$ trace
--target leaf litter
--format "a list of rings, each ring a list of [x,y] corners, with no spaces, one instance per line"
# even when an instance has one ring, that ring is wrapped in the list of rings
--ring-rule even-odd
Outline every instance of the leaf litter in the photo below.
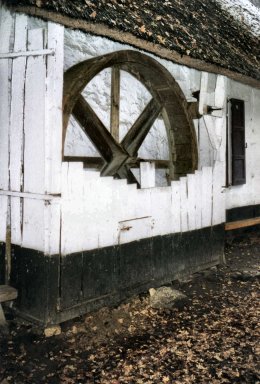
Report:
[[[153,384],[172,383],[176,384],[195,383],[245,383],[260,384],[259,367],[259,277],[260,255],[260,236],[254,233],[228,242],[225,249],[227,264],[209,269],[194,275],[186,282],[175,281],[171,285],[186,294],[190,300],[183,309],[175,308],[164,310],[154,310],[149,305],[149,297],[147,293],[137,296],[115,308],[105,308],[61,325],[63,333],[49,338],[38,332],[31,325],[19,323],[18,319],[13,319],[10,323],[10,335],[0,339],[0,384],[51,383],[78,384],[82,383],[121,384]]]

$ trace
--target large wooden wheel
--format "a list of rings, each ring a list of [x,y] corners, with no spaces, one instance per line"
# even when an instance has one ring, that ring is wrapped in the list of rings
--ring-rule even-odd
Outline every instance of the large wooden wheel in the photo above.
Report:
[[[104,161],[104,165],[101,171],[101,175],[111,175],[130,180],[134,178],[130,171],[130,167],[137,159],[137,154],[139,149],[157,117],[161,114],[164,120],[168,138],[170,159],[168,165],[170,173],[170,179],[177,179],[181,176],[194,171],[197,167],[197,147],[195,133],[192,118],[189,111],[188,104],[179,86],[168,71],[156,61],[150,57],[135,51],[127,50],[109,54],[82,62],[70,68],[64,75],[63,124],[63,142],[65,141],[66,131],[71,113],[73,115],[99,152]],[[141,81],[152,95],[152,99],[130,129],[121,142],[119,142],[118,132],[119,128],[119,105],[120,69],[128,72]],[[108,131],[81,93],[90,80],[107,67],[112,67],[111,112],[111,132]]]

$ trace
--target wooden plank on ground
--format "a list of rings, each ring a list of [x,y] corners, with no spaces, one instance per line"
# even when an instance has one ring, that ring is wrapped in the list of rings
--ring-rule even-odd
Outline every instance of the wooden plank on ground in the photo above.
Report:
[[[260,217],[258,217],[254,218],[247,219],[231,222],[227,222],[225,225],[225,230],[227,231],[242,228],[248,227],[260,224]]]
[[[13,300],[17,298],[17,290],[14,288],[10,286],[6,285],[0,285],[0,303]]]

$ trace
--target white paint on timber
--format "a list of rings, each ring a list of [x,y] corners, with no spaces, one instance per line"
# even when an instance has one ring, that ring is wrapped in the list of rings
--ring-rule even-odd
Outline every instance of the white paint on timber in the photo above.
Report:
[[[175,181],[171,183],[171,190],[172,188],[171,197],[171,204],[170,208],[172,219],[172,231],[173,233],[177,233],[181,232],[181,217],[180,212],[181,208],[180,203],[181,205],[180,196],[180,181]]]
[[[140,172],[141,188],[150,188],[155,187],[155,163],[153,162],[141,162],[140,167]]]
[[[63,255],[84,250],[93,249],[141,239],[147,237],[188,231],[211,225],[212,209],[212,168],[208,167],[187,177],[182,177],[180,181],[173,181],[170,187],[156,187],[141,189],[136,189],[136,185],[129,185],[123,180],[115,180],[111,177],[100,177],[99,172],[90,171],[83,168],[83,163],[68,163],[64,162],[62,168],[62,186],[61,209],[62,214],[61,237],[61,251]],[[201,198],[197,204],[196,191],[199,191]],[[215,223],[221,224],[220,217],[214,217]],[[215,190],[216,195],[221,192],[220,188]],[[203,189],[205,193],[201,197]],[[140,218],[146,218],[143,222]],[[135,223],[136,219],[141,220]]]
[[[186,177],[181,177],[180,180],[180,194],[181,208],[180,212],[181,216],[181,232],[185,232],[189,230],[188,225],[188,209],[187,188]]]
[[[189,230],[195,230],[196,228],[196,222],[195,218],[196,218],[195,214],[196,210],[196,201],[195,188],[196,178],[195,174],[188,174],[187,177],[187,184],[188,204],[188,208],[187,206],[188,212],[188,224]]]
[[[130,220],[119,222],[119,234],[118,243],[121,244],[127,243],[132,241],[135,240],[139,233],[142,233],[144,237],[148,238],[151,237],[152,233],[152,218],[150,217],[140,217],[142,218],[137,218]]]
[[[38,250],[44,252],[45,248],[44,225],[44,213],[45,205],[44,201],[24,198],[23,207],[23,223],[22,246],[26,248]]]
[[[195,228],[198,229],[202,228],[202,209],[203,205],[202,196],[202,175],[201,171],[196,171],[195,174],[195,187],[194,185],[195,191],[196,200],[195,217]]]
[[[205,126],[207,130],[208,135],[210,142],[211,145],[213,149],[213,152],[214,160],[217,160],[217,156],[219,148],[221,144],[221,137],[217,136],[216,131],[216,127],[214,123],[214,119],[212,116],[208,115],[204,115],[203,118]]]
[[[60,201],[56,199],[51,201],[45,202],[44,209],[44,253],[47,255],[56,255],[60,253],[60,232],[61,212]]]
[[[8,195],[11,201],[11,221],[12,241],[20,245],[42,251],[46,254],[60,253],[65,254],[137,240],[147,237],[182,232],[219,224],[225,221],[225,199],[227,208],[260,203],[260,168],[255,166],[260,162],[260,135],[259,131],[260,111],[260,92],[220,76],[199,72],[152,56],[168,69],[177,81],[188,100],[192,100],[192,92],[201,89],[200,108],[204,113],[206,104],[224,109],[196,121],[201,170],[171,183],[171,187],[154,187],[154,176],[142,185],[146,189],[137,189],[135,185],[127,185],[126,180],[115,180],[111,177],[100,177],[99,172],[83,169],[83,163],[61,164],[61,127],[63,47],[63,28],[58,25],[41,21],[41,30],[34,29],[38,22],[29,21],[29,52],[47,49],[55,51],[55,55],[26,56],[0,60],[1,98],[4,102],[0,106],[0,210],[0,241],[5,241],[7,217]],[[246,101],[247,183],[242,186],[232,187],[223,193],[225,178],[226,96],[242,99]],[[134,48],[80,32],[67,30],[65,48],[65,67],[85,59],[122,49]],[[120,115],[121,135],[126,132],[149,100],[151,94],[128,73],[122,73],[123,92]],[[111,96],[107,88],[109,75],[108,71],[98,77],[85,89],[90,103],[96,104],[96,113],[106,116]],[[168,158],[167,141],[163,122],[159,118],[142,150],[148,158]],[[13,18],[1,9],[0,31],[5,27],[5,37],[0,33],[0,54],[13,49],[9,47]],[[13,50],[25,52],[27,42],[22,40],[26,29],[25,16],[16,16],[16,28],[21,30],[20,34],[15,34]],[[23,130],[22,122],[15,116],[23,116],[23,102],[25,102],[24,118],[25,146],[25,189],[21,189],[22,140],[19,136]],[[8,128],[11,136],[10,173],[12,188],[9,188],[8,171]],[[77,149],[77,143],[83,140],[77,138],[71,145]],[[21,98],[25,79],[25,100]],[[12,62],[13,72],[8,83]],[[27,63],[26,76],[22,75]],[[20,225],[23,210],[23,226]],[[9,93],[12,86],[12,101]],[[125,225],[132,227],[125,231]],[[46,39],[43,45],[43,32]],[[83,144],[82,151],[87,150]],[[62,184],[60,181],[62,168]]]
[[[247,145],[246,154],[246,184],[238,186],[231,186],[225,190],[226,209],[229,209],[242,206],[260,204],[260,167],[258,166],[260,163],[260,115],[260,90],[254,89],[248,86],[246,86],[230,80],[228,83],[228,87],[227,94],[229,99],[234,98],[242,100],[245,100],[245,137]]]
[[[202,187],[202,227],[207,227],[211,226],[212,218],[212,168],[210,167],[203,167],[202,170],[202,183],[201,181]]]
[[[17,245],[21,245],[22,243],[22,234],[21,229],[22,231],[21,212],[21,207],[22,201],[23,200],[18,197],[13,197],[11,200],[11,235],[12,243]]]
[[[1,241],[5,241],[6,231],[6,226],[11,225],[11,243],[43,251],[47,254],[54,253],[59,253],[60,243],[60,186],[62,134],[62,102],[63,80],[63,27],[56,24],[48,23],[43,24],[44,29],[28,29],[26,16],[18,14],[12,16],[1,7],[0,42],[0,52],[4,53],[0,61],[0,74],[1,82],[0,95],[1,99],[0,110],[0,160],[2,155],[0,178],[0,208],[1,226],[0,231]],[[11,50],[10,61],[3,57]],[[26,171],[23,179],[23,167]],[[8,173],[8,168],[10,173],[10,180]],[[6,29],[3,34],[2,28]]]
[[[24,127],[25,137],[24,160],[24,192],[41,193],[45,193],[45,184],[44,180],[45,172],[45,166],[44,162],[45,156],[45,99],[45,89],[46,67],[44,57],[40,56],[35,57],[28,57],[25,88],[25,110]],[[31,50],[39,49],[43,48],[43,29],[28,30],[28,49]]]
[[[214,107],[217,108],[221,108],[221,110],[212,112],[212,116],[221,117],[225,116],[225,111],[226,97],[226,84],[227,82],[225,77],[221,75],[218,75],[216,81],[216,88],[214,94]]]
[[[47,201],[55,199],[60,199],[60,195],[41,194],[30,193],[22,192],[16,192],[5,190],[0,190],[0,195],[18,197],[23,197],[31,199],[42,200]]]
[[[24,92],[25,82],[26,62],[26,58],[20,57],[13,60],[12,67],[12,84],[11,89],[12,95],[11,102],[10,125],[10,189],[13,191],[21,191],[23,183],[23,175],[22,171],[23,165],[23,151],[24,129]],[[14,46],[17,51],[26,49],[27,33],[27,17],[23,15],[16,15],[15,26]]]
[[[213,181],[212,188],[213,186],[212,195],[212,223],[210,223],[214,226],[220,222],[225,222],[225,196],[223,186],[224,163],[220,162],[216,162],[214,167],[213,170]]]
[[[202,115],[204,115],[206,106],[207,104],[207,100],[208,92],[207,94],[208,86],[208,82],[209,74],[206,72],[202,72],[201,77],[200,91],[199,102],[199,113]]]
[[[63,65],[64,27],[57,24],[48,22],[47,39],[47,47],[55,51],[55,55],[49,56],[47,57],[46,92],[46,109],[45,132],[45,191],[49,193],[59,193],[61,188],[61,170],[62,148],[62,108],[63,86]]]
[[[22,57],[37,56],[50,55],[54,55],[54,50],[48,49],[40,49],[42,50],[27,51],[23,51],[25,52],[20,51],[5,53],[0,53],[0,59],[5,59]],[[25,18],[26,18],[26,16],[22,16]]]
[[[2,242],[6,242],[6,229],[7,219],[8,197],[6,196],[0,196],[0,235],[0,241]]]
[[[10,109],[9,76],[9,60],[5,59],[0,61],[0,162],[1,166],[0,179],[0,189],[8,189],[9,183],[8,168],[9,170],[9,121]],[[9,11],[5,10],[2,6],[0,9],[0,53],[4,52],[9,50],[10,40],[11,31],[13,23],[13,19]]]
[[[214,157],[216,157],[215,151],[211,143],[208,132],[205,122],[203,118],[201,118],[200,120],[199,118],[198,131],[198,139],[199,161],[199,169],[202,169],[203,166],[213,166],[214,164]]]

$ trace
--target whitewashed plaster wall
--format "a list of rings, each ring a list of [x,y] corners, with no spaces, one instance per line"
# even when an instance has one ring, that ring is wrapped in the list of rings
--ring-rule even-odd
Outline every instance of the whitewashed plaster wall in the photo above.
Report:
[[[239,186],[230,186],[226,191],[226,208],[229,209],[237,207],[258,204],[260,204],[260,91],[251,87],[230,80],[228,83],[228,98],[237,98],[245,101],[245,140],[247,145],[246,152],[246,184]]]
[[[147,188],[135,191],[135,186],[128,186],[125,180],[115,180],[99,177],[98,173],[81,170],[81,165],[63,163],[63,170],[71,169],[71,179],[64,181],[76,186],[72,201],[68,199],[67,186],[62,182],[62,198],[46,206],[40,200],[38,212],[35,202],[31,203],[30,197],[26,197],[31,214],[30,218],[25,222],[29,225],[26,238],[24,231],[22,243],[18,240],[14,243],[48,252],[46,244],[52,244],[52,252],[57,252],[59,244],[60,205],[65,226],[62,240],[70,242],[63,248],[63,253],[77,251],[77,244],[70,243],[74,222],[82,225],[82,230],[92,231],[88,221],[80,220],[80,214],[88,217],[94,208],[98,224],[106,216],[106,212],[114,207],[108,197],[104,202],[104,187],[116,203],[116,195],[123,215],[115,214],[113,224],[104,222],[104,228],[95,227],[95,235],[99,236],[91,246],[105,246],[117,241],[118,229],[118,222],[122,223],[139,217],[151,217],[151,225],[152,235],[171,233],[175,231],[185,231],[210,225],[211,208],[217,215],[212,224],[216,225],[224,221],[221,211],[225,205],[229,208],[259,203],[260,170],[258,166],[260,158],[258,147],[260,143],[259,130],[260,115],[259,110],[260,92],[220,76],[191,69],[150,55],[168,69],[180,86],[188,100],[192,100],[192,92],[200,90],[200,109],[207,105],[225,108],[214,116],[205,115],[194,123],[198,139],[199,159],[199,167],[202,171],[181,180],[166,188]],[[226,97],[236,97],[246,101],[246,139],[248,144],[247,155],[247,185],[225,189],[221,195],[218,188],[225,185],[226,129]],[[65,69],[80,61],[122,49],[135,49],[131,47],[77,31],[65,30]],[[126,132],[147,103],[150,96],[144,87],[128,74],[124,72],[122,76],[121,129],[121,136]],[[108,128],[109,119],[110,87],[110,74],[108,69],[89,84],[85,91],[89,102]],[[142,147],[142,157],[166,159],[168,155],[164,124],[160,119]],[[76,155],[91,154],[91,145],[75,123],[70,129],[70,136],[68,136],[66,150]],[[206,210],[200,204],[201,193],[196,191],[204,185],[207,185],[209,206]],[[47,23],[29,17],[29,30],[38,27],[47,29]],[[102,204],[95,204],[91,207],[87,204],[91,189],[94,202],[98,195]],[[176,201],[176,194],[181,197],[178,204],[173,206],[173,211],[168,211],[169,204]],[[147,233],[140,234],[140,230],[136,226],[135,239],[151,235]],[[53,241],[39,241],[38,236],[53,236]],[[84,197],[78,195],[77,183],[82,183]],[[202,222],[194,223],[194,206]],[[5,241],[5,228],[1,228],[3,219],[0,223],[1,241]],[[173,226],[178,211],[180,216],[178,229]],[[79,170],[80,178],[75,183],[74,176],[75,167]],[[124,234],[124,242],[133,240],[132,234]],[[127,210],[124,203],[129,199],[134,203]],[[215,201],[209,192],[217,187]],[[44,216],[51,232],[42,226]],[[188,214],[190,215],[191,226],[186,225]],[[85,205],[85,212],[82,211],[81,197]],[[62,68],[59,79],[62,89]],[[113,235],[109,236],[109,228],[113,229]],[[90,183],[83,184],[84,180],[90,180]],[[50,220],[55,220],[56,225],[52,225]],[[42,231],[35,225],[36,220]],[[205,167],[215,167],[212,171]],[[6,204],[6,195],[2,199]],[[58,100],[61,104],[62,94]],[[78,236],[74,236],[77,243]],[[91,176],[95,179],[92,183]],[[190,193],[186,197],[188,189]],[[103,234],[105,238],[101,241]]]
[[[112,41],[106,38],[94,36],[80,31],[65,29],[65,70],[75,64],[84,60],[116,51],[128,49],[136,50],[131,46]],[[129,74],[122,70],[121,81],[120,138],[122,138],[150,100],[151,96],[144,86]],[[93,79],[84,90],[84,95],[104,124],[109,128],[110,99],[110,69],[107,69]],[[176,64],[167,60],[162,59],[146,52],[142,52],[149,55],[155,59],[169,71],[180,86],[188,101],[194,101],[192,93],[201,89],[201,72],[197,70]],[[162,120],[157,119],[152,129],[148,135],[140,150],[139,156],[145,158],[164,159],[168,159],[168,146],[164,124]],[[97,151],[93,147],[86,136],[81,130],[76,121],[72,117],[67,135],[65,153],[72,156],[97,155]],[[194,122],[199,144],[200,169],[203,166],[212,166],[216,157],[203,118]],[[205,103],[211,105],[215,105],[215,92],[217,79],[217,75],[213,74],[207,74],[208,79],[205,90],[206,94]],[[216,118],[212,118],[217,134],[222,136],[223,124],[224,119]],[[223,99],[225,96],[225,89],[223,89]]]
[[[226,209],[260,203],[260,167],[258,166],[260,159],[260,112],[260,92],[253,88],[214,74],[201,72],[194,69],[179,65],[144,52],[157,60],[171,73],[180,86],[188,101],[194,100],[192,95],[194,91],[200,90],[204,101],[199,100],[202,104],[223,107],[223,111],[217,116],[205,116],[198,120],[194,120],[194,123],[198,141],[199,161],[199,170],[204,166],[213,166],[216,160],[223,164],[222,171],[223,191],[226,197]],[[227,112],[226,101],[229,97],[245,100],[245,119],[247,148],[246,155],[246,169],[247,181],[245,185],[225,188],[226,138],[226,116]],[[135,48],[101,37],[94,36],[75,30],[65,29],[65,69],[81,61],[116,51]],[[151,96],[142,84],[127,73],[123,72],[121,78],[120,138],[124,135],[147,104]],[[110,69],[104,71],[89,83],[84,92],[90,103],[104,124],[109,128],[110,98]],[[140,149],[139,156],[145,158],[168,159],[168,147],[165,129],[163,121],[157,119],[151,131]],[[93,156],[98,155],[92,145],[72,118],[66,142],[66,153],[72,155],[89,155]],[[203,78],[204,74],[207,79],[206,84]]]
[[[249,86],[225,78],[221,92],[223,98],[236,98],[245,100],[245,117],[247,149],[246,154],[246,169],[247,181],[245,185],[231,187],[225,191],[227,210],[232,207],[259,203],[260,195],[260,167],[258,167],[260,154],[258,147],[260,143],[260,91]],[[95,36],[79,31],[65,28],[64,63],[65,70],[78,62],[115,51],[127,49],[136,49],[131,46],[112,41],[106,38]],[[218,143],[214,143],[203,118],[199,120],[194,120],[195,129],[197,134],[199,155],[199,168],[213,165],[215,160],[226,162],[226,104],[221,118],[212,116],[213,127]],[[122,137],[147,104],[150,98],[150,94],[140,82],[124,71],[121,77],[121,89],[120,132]],[[104,124],[109,128],[110,96],[110,68],[92,80],[86,88],[86,97]],[[157,57],[144,51],[168,69],[180,86],[188,100],[192,100],[192,92],[202,89],[202,72]],[[140,156],[151,158],[168,159],[168,148],[164,125],[162,120],[157,120],[141,149]],[[97,152],[72,117],[66,141],[66,154],[82,156],[98,156]],[[217,75],[209,73],[206,88],[206,104],[215,105]],[[33,18],[29,18],[30,27],[43,27],[46,22]],[[223,187],[225,184],[225,177],[223,177]]]
[[[94,36],[77,30],[65,29],[65,70],[75,64],[84,60],[116,51],[128,49],[134,49],[133,47],[112,41],[106,38]],[[120,121],[120,140],[124,136],[136,119],[141,113],[151,98],[151,95],[143,85],[128,73],[121,71]],[[88,101],[106,127],[109,129],[110,119],[110,93],[111,83],[110,68],[103,71],[92,80],[87,86],[83,92]],[[165,127],[162,119],[157,119],[146,138],[138,153],[139,157],[146,159],[163,159],[165,160],[169,158],[169,150]],[[179,84],[188,101],[196,100],[192,97],[192,92],[200,90],[201,80],[201,72],[184,66],[178,65],[172,62],[150,55],[162,64],[172,75]],[[65,150],[65,154],[69,156],[98,156],[98,153],[84,133],[82,131],[76,121],[71,117],[66,139]],[[199,136],[200,168],[203,166],[212,166],[214,161],[214,151],[210,142],[206,127],[203,121],[195,121],[196,132]],[[208,74],[208,94],[210,99],[215,90],[217,76],[213,74]],[[157,173],[158,185],[164,185],[166,180],[158,175],[159,169]]]

